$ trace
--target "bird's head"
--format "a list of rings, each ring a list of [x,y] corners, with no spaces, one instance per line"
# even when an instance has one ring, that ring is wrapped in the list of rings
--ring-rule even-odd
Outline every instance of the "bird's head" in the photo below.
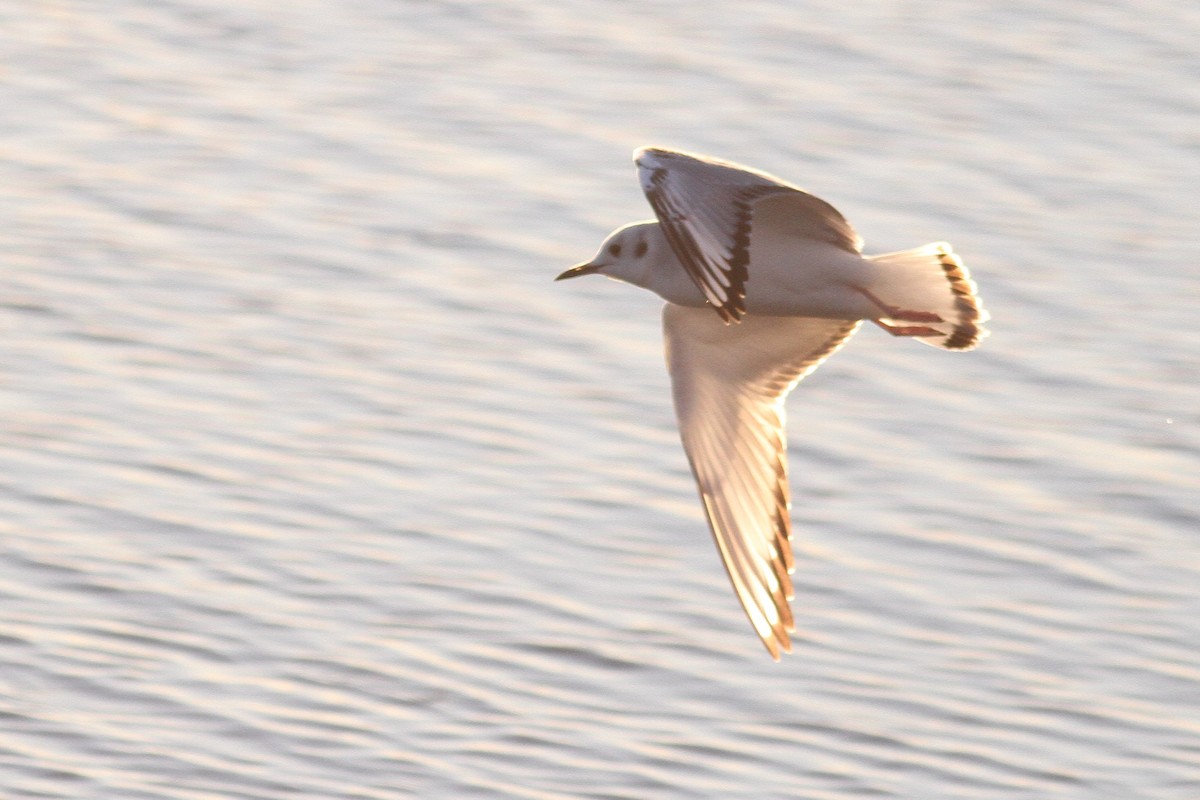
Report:
[[[648,287],[653,265],[670,256],[669,246],[656,220],[630,224],[615,231],[605,240],[594,257],[590,261],[574,266],[557,276],[556,281],[591,274],[600,274],[639,286]]]

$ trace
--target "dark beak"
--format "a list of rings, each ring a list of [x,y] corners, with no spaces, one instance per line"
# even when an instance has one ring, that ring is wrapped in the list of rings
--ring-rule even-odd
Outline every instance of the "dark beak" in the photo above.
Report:
[[[597,272],[601,267],[590,262],[586,262],[572,267],[559,275],[555,279],[556,281],[583,276]]]

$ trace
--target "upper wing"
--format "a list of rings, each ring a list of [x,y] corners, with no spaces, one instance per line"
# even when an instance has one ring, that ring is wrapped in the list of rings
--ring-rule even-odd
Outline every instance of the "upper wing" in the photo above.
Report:
[[[799,237],[822,240],[857,254],[863,242],[839,212],[824,201],[770,175],[731,163],[665,149],[643,148],[635,152],[640,183],[672,247],[694,281],[725,322],[740,320],[745,312],[744,301],[750,243],[755,227],[770,224]]]
[[[791,572],[793,567],[787,474],[784,401],[791,388],[843,344],[862,322],[811,318],[747,316],[739,326],[727,326],[704,309],[666,304],[663,315],[667,357],[681,436],[717,547],[739,599],[758,634],[776,661],[781,650],[790,652],[789,631],[795,630],[788,602],[792,596]]]

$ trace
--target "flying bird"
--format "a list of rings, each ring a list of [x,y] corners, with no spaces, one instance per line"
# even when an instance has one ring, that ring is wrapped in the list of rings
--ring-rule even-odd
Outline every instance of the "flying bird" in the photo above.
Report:
[[[651,290],[667,301],[662,314],[666,355],[681,438],[716,545],[737,596],[754,629],[775,661],[791,648],[794,557],[792,551],[784,401],[794,385],[845,344],[866,319],[895,336],[911,338],[947,350],[971,350],[987,334],[982,325],[988,318],[966,267],[945,241],[876,256],[862,256],[862,240],[834,206],[772,175],[734,163],[675,150],[646,147],[633,153],[640,182],[656,219],[627,225],[610,234],[592,259],[564,271],[555,280],[599,274]]]

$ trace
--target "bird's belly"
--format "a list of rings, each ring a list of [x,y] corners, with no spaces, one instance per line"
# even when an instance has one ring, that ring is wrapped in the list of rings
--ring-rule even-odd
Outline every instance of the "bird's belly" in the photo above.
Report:
[[[812,246],[793,247],[785,250],[752,250],[746,285],[746,313],[779,316],[803,316],[836,319],[867,319],[878,315],[878,310],[864,294],[854,287],[868,285],[873,265],[855,254],[821,243],[812,243]]]
[[[879,316],[879,311],[863,296],[848,286],[821,288],[799,294],[747,291],[746,310],[748,314],[774,316],[797,316],[834,319],[867,319]]]

